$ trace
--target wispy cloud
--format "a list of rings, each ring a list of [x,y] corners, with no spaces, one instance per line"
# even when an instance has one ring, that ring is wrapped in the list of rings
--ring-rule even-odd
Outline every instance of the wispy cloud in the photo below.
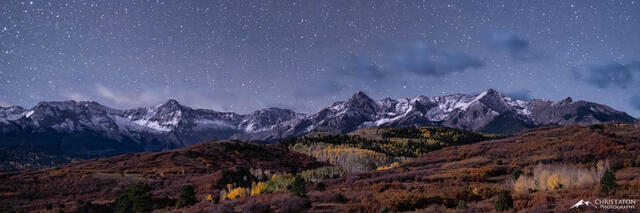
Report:
[[[424,42],[415,42],[407,47],[399,49],[396,53],[392,55],[392,63],[399,71],[407,71],[424,75],[440,77],[457,72],[463,72],[469,69],[482,67],[484,62],[466,53],[450,50],[444,51],[431,48]]]
[[[316,81],[309,84],[304,87],[298,89],[293,92],[293,97],[297,99],[307,100],[319,97],[324,97],[329,95],[333,95],[337,94],[342,91],[344,86],[340,83],[336,81],[330,80],[322,80],[320,81]]]
[[[296,112],[303,113],[309,113],[313,111],[311,107],[306,104],[300,102],[288,103],[275,102],[271,103],[260,103],[260,106],[263,108],[273,107],[292,110]]]
[[[631,105],[637,109],[639,109],[640,111],[640,95],[636,94],[637,95],[632,96],[630,100]]]
[[[203,108],[226,111],[234,110],[234,104],[237,100],[236,96],[230,93],[219,90],[204,92],[193,92],[196,91],[207,91],[196,89],[191,90],[177,89],[170,90],[162,89],[139,89],[128,91],[116,90],[100,84],[95,85],[95,94],[104,100],[119,107],[135,107],[150,106],[165,102],[169,99],[175,99],[182,103],[195,108]]]
[[[519,100],[523,100],[528,101],[532,99],[531,93],[533,92],[531,90],[521,89],[520,90],[516,90],[510,91],[504,93],[505,95]]]
[[[62,95],[63,98],[71,100],[80,101],[86,101],[91,100],[91,99],[84,95],[78,92],[63,92]]]
[[[621,63],[612,61],[596,65],[592,65],[584,69],[576,68],[572,70],[572,74],[576,80],[585,82],[597,88],[604,89],[616,88],[625,90],[634,93],[640,85],[636,78],[637,78],[636,73],[640,71],[640,60],[635,60],[627,63]],[[640,110],[640,94],[635,94],[629,99],[629,103],[631,106]]]
[[[537,59],[540,57],[533,52],[529,40],[523,38],[511,32],[505,31],[493,31],[488,34],[489,45],[494,49],[507,52],[512,58],[519,60],[530,60]]]
[[[337,74],[342,74],[354,77],[363,78],[368,78],[379,79],[385,77],[386,75],[376,61],[369,57],[360,55],[350,55],[345,58],[344,62],[335,69],[339,73]]]
[[[588,83],[599,88],[606,88],[611,87],[626,88],[632,84],[634,80],[633,71],[640,70],[640,65],[639,67],[638,62],[634,62],[626,64],[622,64],[615,62],[609,62],[601,65],[592,66],[586,70],[586,73],[581,73],[578,71],[575,75],[578,80],[583,80]]]
[[[127,93],[121,91],[113,90],[104,86],[100,84],[96,84],[96,90],[97,94],[106,99],[121,105],[134,106],[139,106],[151,103],[160,101],[160,98],[156,95],[151,93],[145,92],[138,94],[132,94],[131,92]]]
[[[0,100],[0,107],[6,107],[13,106],[7,102]]]

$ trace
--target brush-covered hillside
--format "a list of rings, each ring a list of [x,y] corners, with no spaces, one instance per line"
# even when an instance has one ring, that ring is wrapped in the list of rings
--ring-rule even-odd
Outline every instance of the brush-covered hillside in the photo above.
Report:
[[[370,128],[357,130],[346,135],[318,133],[312,134],[302,137],[285,140],[279,143],[289,146],[292,151],[306,154],[313,157],[322,162],[330,164],[348,173],[376,170],[392,167],[412,160],[424,154],[450,146],[469,144],[500,137],[502,136],[478,133],[444,127],[409,127],[405,128]]]
[[[116,210],[116,201],[119,196],[126,193],[138,183],[144,183],[149,188],[150,200],[148,205],[150,209],[162,209],[175,206],[181,187],[191,186],[198,195],[196,200],[205,200],[208,195],[219,197],[220,191],[227,188],[228,184],[248,187],[252,183],[276,174],[295,174],[305,170],[323,166],[324,165],[305,155],[289,151],[286,147],[275,145],[259,145],[237,141],[214,141],[165,152],[127,154],[114,157],[88,160],[61,167],[43,170],[0,173],[0,212],[11,211],[24,212],[41,209],[50,209],[67,212],[76,212],[82,206],[107,212]]]
[[[550,127],[537,129],[509,137],[476,133],[441,127],[381,128],[362,129],[345,135],[323,134],[319,133],[285,140],[269,145],[258,145],[236,141],[209,142],[176,150],[157,153],[140,153],[85,161],[54,169],[0,173],[0,208],[4,211],[99,212],[376,212],[416,211],[421,212],[483,212],[506,211],[541,212],[567,212],[571,206],[581,199],[610,198],[640,199],[640,128],[627,124],[608,123],[589,126]]]
[[[425,154],[410,162],[385,170],[364,173],[350,174],[343,177],[324,181],[325,191],[312,193],[319,197],[339,194],[345,198],[343,204],[335,207],[341,209],[375,212],[380,210],[441,212],[459,210],[474,212],[488,212],[498,210],[496,206],[501,206],[502,210],[512,210],[530,212],[565,212],[580,199],[591,200],[604,197],[631,199],[640,199],[640,157],[640,129],[628,124],[604,124],[589,126],[574,126],[536,129],[516,136],[467,145],[448,147]],[[321,201],[315,206],[319,207],[331,202]],[[603,182],[603,176],[614,176],[608,179]]]
[[[571,206],[580,200],[592,200],[600,198],[640,199],[640,138],[640,129],[629,124],[617,124],[609,123],[597,125],[540,128],[510,137],[493,139],[473,143],[442,147],[396,165],[361,171],[347,172],[341,176],[332,171],[322,170],[328,176],[300,174],[304,180],[304,196],[300,196],[300,211],[315,212],[398,212],[408,211],[425,212],[487,212],[506,211],[529,212],[569,212]],[[224,201],[206,208],[205,211],[256,209],[268,212],[274,201],[285,195],[280,192]],[[368,140],[384,139],[382,131],[372,129],[367,132],[355,132],[343,138],[349,138],[355,135]],[[368,147],[375,143],[361,143]],[[337,143],[342,145],[359,143]],[[288,191],[292,194],[301,192]]]

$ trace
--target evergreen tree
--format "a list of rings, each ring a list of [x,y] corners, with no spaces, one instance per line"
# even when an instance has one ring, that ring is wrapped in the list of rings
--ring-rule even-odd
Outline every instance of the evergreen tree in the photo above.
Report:
[[[608,195],[610,193],[617,187],[615,175],[611,169],[607,169],[603,175],[600,181],[601,187],[601,192]]]
[[[118,213],[132,213],[131,209],[133,208],[132,200],[129,197],[128,193],[125,192],[118,195],[115,201],[115,209],[114,211]]]
[[[324,191],[325,189],[326,188],[324,183],[323,182],[319,182],[316,186],[316,190],[319,191]]]
[[[179,196],[176,202],[176,207],[180,208],[192,205],[196,203],[197,201],[193,187],[189,185],[190,186],[184,186],[181,188]]]
[[[500,212],[505,211],[509,209],[513,208],[513,199],[509,191],[505,190],[501,190],[498,194],[494,203],[496,211]]]
[[[514,172],[513,171],[513,176],[514,180],[516,180],[523,174],[522,170],[519,169],[517,170]]]
[[[84,202],[80,200],[78,200],[77,203],[78,208],[77,212],[80,213],[87,213],[91,212],[92,207],[92,203],[90,202]]]
[[[460,200],[457,205],[456,208],[458,210],[463,210],[468,208],[466,201],[462,200]]]
[[[230,170],[224,169],[222,171],[222,177],[218,182],[218,186],[224,187],[228,184],[232,184],[241,187],[250,187],[252,182],[254,182],[258,180],[253,174],[251,174],[250,170],[244,167],[236,167]]]
[[[296,176],[291,184],[287,187],[290,192],[294,195],[302,197],[306,196],[306,184],[305,179],[299,176]]]
[[[140,182],[131,187],[128,191],[121,194],[116,198],[115,205],[115,212],[122,213],[147,213],[152,211],[153,204],[151,192],[151,188],[148,184]]]
[[[347,203],[348,201],[349,200],[340,193],[337,193],[335,197],[335,200],[340,203]]]

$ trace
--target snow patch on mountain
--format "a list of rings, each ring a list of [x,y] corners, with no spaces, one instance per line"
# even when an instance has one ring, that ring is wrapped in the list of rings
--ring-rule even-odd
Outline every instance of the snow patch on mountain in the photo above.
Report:
[[[34,114],[34,112],[35,111],[32,110],[28,111],[25,115],[26,118],[28,118]],[[9,119],[11,119],[10,117]]]
[[[198,119],[196,119],[192,122],[197,125],[196,126],[195,128],[201,129],[216,128],[224,128],[233,129],[237,128],[237,127],[230,123],[222,120],[213,120],[201,118]]]
[[[313,114],[306,115],[284,109],[270,108],[260,110],[247,114],[241,114],[203,109],[194,109],[181,105],[176,100],[170,100],[163,104],[151,107],[121,110],[106,107],[94,102],[43,102],[28,110],[18,107],[0,107],[0,131],[6,132],[27,130],[36,132],[51,129],[66,133],[86,131],[107,135],[112,138],[128,137],[138,143],[143,144],[151,140],[162,141],[164,147],[178,147],[210,139],[248,139],[253,140],[274,139],[298,136],[317,131],[344,133],[352,131],[358,128],[382,126],[410,126],[439,125],[475,131],[493,131],[497,133],[512,133],[523,129],[544,125],[564,125],[577,124],[586,125],[608,121],[632,122],[636,120],[624,113],[603,105],[582,101],[574,102],[570,98],[555,102],[540,100],[524,101],[505,96],[494,90],[488,90],[476,95],[457,94],[431,97],[419,96],[408,98],[373,100],[362,92],[355,93],[349,100],[337,102]],[[490,126],[495,118],[500,118],[501,127]]]
[[[143,119],[141,120],[135,120],[132,122],[138,125],[150,128],[156,130],[164,132],[167,132],[172,130],[172,128],[161,124],[161,123],[157,121],[152,121]]]

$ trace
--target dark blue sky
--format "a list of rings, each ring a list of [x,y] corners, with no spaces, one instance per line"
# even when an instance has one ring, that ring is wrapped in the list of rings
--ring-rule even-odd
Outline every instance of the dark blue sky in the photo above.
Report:
[[[160,0],[142,1],[120,0],[94,1],[7,1],[0,2],[0,105],[21,105],[27,108],[42,100],[94,100],[116,108],[153,105],[175,98],[185,105],[227,111],[246,112],[270,106],[290,108],[303,112],[312,112],[337,100],[343,100],[360,89],[377,99],[422,95],[431,96],[454,93],[477,93],[490,88],[518,97],[559,100],[568,96],[601,103],[640,116],[640,11],[640,1],[442,1],[166,1]]]

